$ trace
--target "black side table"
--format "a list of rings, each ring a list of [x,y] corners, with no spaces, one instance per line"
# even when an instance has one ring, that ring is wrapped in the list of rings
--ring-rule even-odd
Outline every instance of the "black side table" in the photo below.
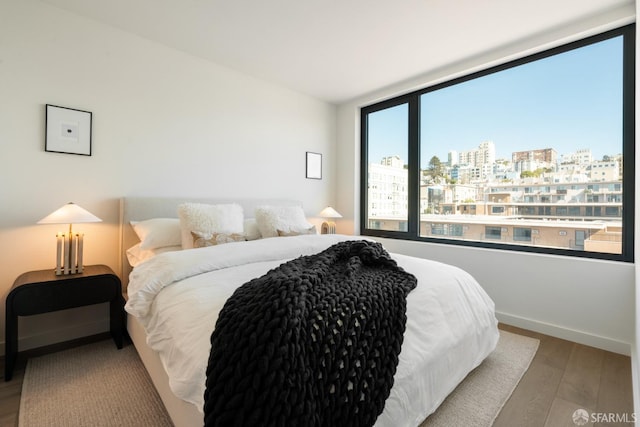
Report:
[[[18,350],[18,316],[28,316],[101,303],[110,302],[110,331],[118,350],[123,347],[123,333],[125,314],[120,280],[108,266],[102,265],[84,266],[84,271],[80,274],[55,276],[54,269],[27,272],[19,276],[15,281],[6,299],[5,348],[5,381],[11,380]]]

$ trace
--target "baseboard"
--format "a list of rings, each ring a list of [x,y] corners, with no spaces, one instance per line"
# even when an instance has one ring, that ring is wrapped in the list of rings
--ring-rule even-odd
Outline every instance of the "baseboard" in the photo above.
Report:
[[[588,333],[551,324],[496,311],[496,316],[500,322],[510,325],[556,337],[620,354],[631,356],[632,344]]]
[[[640,414],[640,381],[638,369],[640,368],[638,364],[638,354],[636,346],[631,346],[631,357],[632,379],[633,400],[634,408],[634,414]],[[640,420],[637,420],[635,425],[640,425]]]
[[[83,337],[99,334],[110,330],[109,317],[105,318],[65,327],[44,333],[38,333],[25,336],[20,336],[18,342],[18,351],[20,352],[31,349],[72,340]],[[5,341],[0,343],[1,356],[5,354]]]

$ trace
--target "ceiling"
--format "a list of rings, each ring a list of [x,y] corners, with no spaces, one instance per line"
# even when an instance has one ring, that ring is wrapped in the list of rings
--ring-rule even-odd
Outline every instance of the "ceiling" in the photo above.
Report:
[[[43,0],[44,2],[245,73],[333,103],[341,103],[381,88],[409,79],[480,53],[491,51],[511,43],[622,7],[634,4],[632,0],[252,0]]]

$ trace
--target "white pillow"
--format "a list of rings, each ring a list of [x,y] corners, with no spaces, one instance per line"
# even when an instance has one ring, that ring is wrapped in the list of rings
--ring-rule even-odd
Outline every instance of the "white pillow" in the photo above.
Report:
[[[141,242],[141,250],[150,250],[162,247],[181,245],[181,236],[180,223],[177,218],[155,218],[142,221],[131,221],[130,223]]]
[[[203,238],[208,239],[212,238],[214,234],[218,233],[227,234],[239,234],[243,233],[244,218],[242,206],[235,204],[224,204],[212,205],[196,203],[185,203],[178,206],[178,215],[180,220],[181,236],[181,241],[183,249],[189,249],[194,247],[194,238],[192,232]]]
[[[244,235],[247,241],[260,239],[261,237],[260,231],[258,227],[257,222],[255,218],[249,218],[244,220]]]
[[[145,250],[141,249],[141,243],[138,243],[127,250],[126,253],[128,261],[131,267],[135,267],[144,261],[153,257],[158,254],[171,251],[177,251],[182,249],[181,245],[173,246],[169,246],[158,248],[151,250]]]
[[[259,230],[263,238],[272,237],[278,237],[278,230],[285,233],[296,232],[301,232],[312,227],[312,224],[308,223],[303,210],[301,206],[260,206],[255,208],[255,216]]]

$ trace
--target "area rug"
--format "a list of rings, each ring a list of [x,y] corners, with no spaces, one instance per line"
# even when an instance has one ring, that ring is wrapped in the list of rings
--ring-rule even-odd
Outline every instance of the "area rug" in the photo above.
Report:
[[[496,348],[476,369],[472,371],[458,387],[449,395],[438,409],[422,423],[420,427],[464,427],[468,426],[481,427],[487,427],[491,426],[523,376],[526,372],[539,346],[539,340],[500,330],[500,339]]]
[[[25,372],[19,414],[19,427],[102,426],[173,426],[132,344],[118,351],[110,340],[63,351],[29,360]],[[539,344],[538,340],[500,330],[500,339],[496,350],[458,386],[436,411],[420,427],[490,426],[528,368],[535,354]]]
[[[122,350],[117,350],[112,340],[107,340],[28,360],[24,376],[19,413],[19,427],[56,427],[67,426],[71,427],[128,426],[172,426],[170,419],[133,345],[127,345]]]

